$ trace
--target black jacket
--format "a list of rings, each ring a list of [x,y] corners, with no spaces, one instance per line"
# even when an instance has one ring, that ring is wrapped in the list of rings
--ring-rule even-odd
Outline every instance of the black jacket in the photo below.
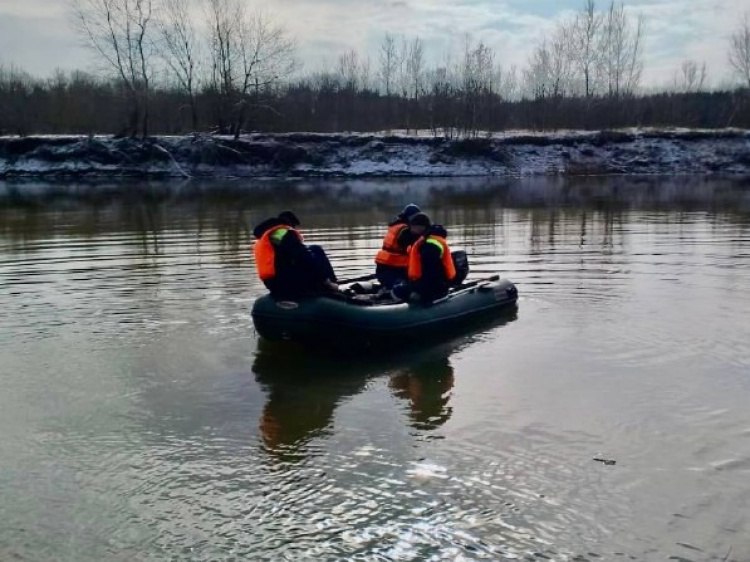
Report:
[[[397,242],[402,248],[407,249],[417,241],[421,236],[412,233],[410,229],[406,228],[398,235]]]
[[[276,277],[263,283],[276,298],[287,298],[291,299],[317,293],[321,290],[326,279],[311,253],[299,237],[292,232],[288,232],[278,244],[274,244]],[[266,231],[274,227],[283,225],[288,226],[277,218],[271,218],[261,223],[253,229],[253,233],[256,238],[261,238]],[[290,231],[294,229],[289,225]]]
[[[419,249],[419,253],[422,264],[422,278],[412,284],[412,288],[415,292],[419,293],[423,300],[433,300],[444,297],[448,292],[450,284],[445,274],[440,249],[433,244],[423,243]],[[445,238],[448,232],[441,225],[434,225],[427,231],[426,236],[431,234]]]

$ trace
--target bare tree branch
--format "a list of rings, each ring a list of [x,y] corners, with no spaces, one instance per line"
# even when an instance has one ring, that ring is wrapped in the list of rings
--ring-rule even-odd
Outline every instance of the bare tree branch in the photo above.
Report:
[[[732,68],[740,80],[750,88],[750,16],[745,14],[742,21],[730,39],[729,62]]]
[[[603,55],[602,60],[601,71],[607,86],[607,94],[612,97],[618,97],[622,95],[631,95],[639,86],[643,68],[642,59],[643,18],[639,17],[634,27],[626,11],[623,3],[612,0],[604,20],[599,49]]]
[[[704,90],[707,74],[705,61],[701,66],[696,61],[686,60],[681,64],[679,72],[675,78],[675,91],[685,93],[696,93]]]
[[[193,131],[198,129],[198,117],[195,93],[199,54],[198,36],[189,9],[189,0],[161,0],[161,14],[159,25],[161,35],[160,54],[179,86],[188,95]]]
[[[595,0],[586,0],[583,10],[577,14],[571,32],[571,56],[582,78],[584,96],[591,97],[597,91],[596,76],[596,69],[599,63],[600,55],[597,48],[597,44],[603,21],[602,15],[596,12]]]
[[[384,94],[389,98],[393,92],[393,88],[395,77],[399,64],[398,57],[398,53],[394,36],[390,34],[386,34],[380,47],[379,54],[379,76],[382,82]]]
[[[152,24],[152,0],[74,0],[73,8],[79,29],[85,38],[87,44],[119,78],[128,93],[131,107],[130,130],[131,134],[136,134],[139,128],[145,137],[148,133],[148,102],[151,68],[150,36]]]

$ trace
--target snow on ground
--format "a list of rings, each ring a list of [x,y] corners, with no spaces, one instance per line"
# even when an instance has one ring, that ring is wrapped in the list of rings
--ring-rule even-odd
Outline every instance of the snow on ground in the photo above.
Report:
[[[742,130],[626,129],[615,131],[560,131],[549,133],[514,131],[456,139],[394,131],[373,134],[361,133],[323,134],[317,133],[253,134],[237,138],[213,135],[163,136],[142,140],[115,138],[108,136],[74,136],[0,137],[0,178],[37,177],[252,177],[485,176],[636,174],[750,175],[750,132]]]

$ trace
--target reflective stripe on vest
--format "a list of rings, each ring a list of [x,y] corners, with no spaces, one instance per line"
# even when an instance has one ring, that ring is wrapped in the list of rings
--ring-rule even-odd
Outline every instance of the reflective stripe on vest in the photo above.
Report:
[[[424,243],[429,243],[437,246],[440,250],[440,255],[446,280],[451,281],[456,278],[456,271],[452,256],[450,252],[445,238],[433,235],[431,235],[426,238],[421,238],[412,246],[409,254],[408,277],[410,281],[417,281],[422,278],[422,260],[419,252]]]
[[[286,234],[292,232],[299,237],[302,238],[295,230],[285,225],[278,225],[266,231],[258,241],[254,244],[254,251],[256,266],[260,280],[267,281],[276,277],[275,258],[275,246],[279,245]]]
[[[389,227],[388,231],[384,239],[382,248],[377,254],[375,260],[377,264],[393,267],[407,268],[409,262],[408,249],[401,247],[398,243],[398,239],[403,230],[409,228],[407,224],[399,223]]]
[[[276,245],[280,244],[283,238],[289,231],[289,229],[284,227],[274,229],[270,236],[272,244]]]

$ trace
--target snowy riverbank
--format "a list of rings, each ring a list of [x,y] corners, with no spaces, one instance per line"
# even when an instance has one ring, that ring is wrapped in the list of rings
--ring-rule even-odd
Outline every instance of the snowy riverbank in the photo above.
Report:
[[[571,131],[552,133],[513,132],[472,139],[449,140],[427,136],[349,134],[311,134],[303,133],[243,136],[238,140],[221,136],[200,135],[155,137],[146,141],[97,136],[0,137],[0,178],[111,177],[305,177],[422,176],[507,176],[629,174],[750,175],[750,131],[732,129],[720,130],[651,130],[593,132]]]

